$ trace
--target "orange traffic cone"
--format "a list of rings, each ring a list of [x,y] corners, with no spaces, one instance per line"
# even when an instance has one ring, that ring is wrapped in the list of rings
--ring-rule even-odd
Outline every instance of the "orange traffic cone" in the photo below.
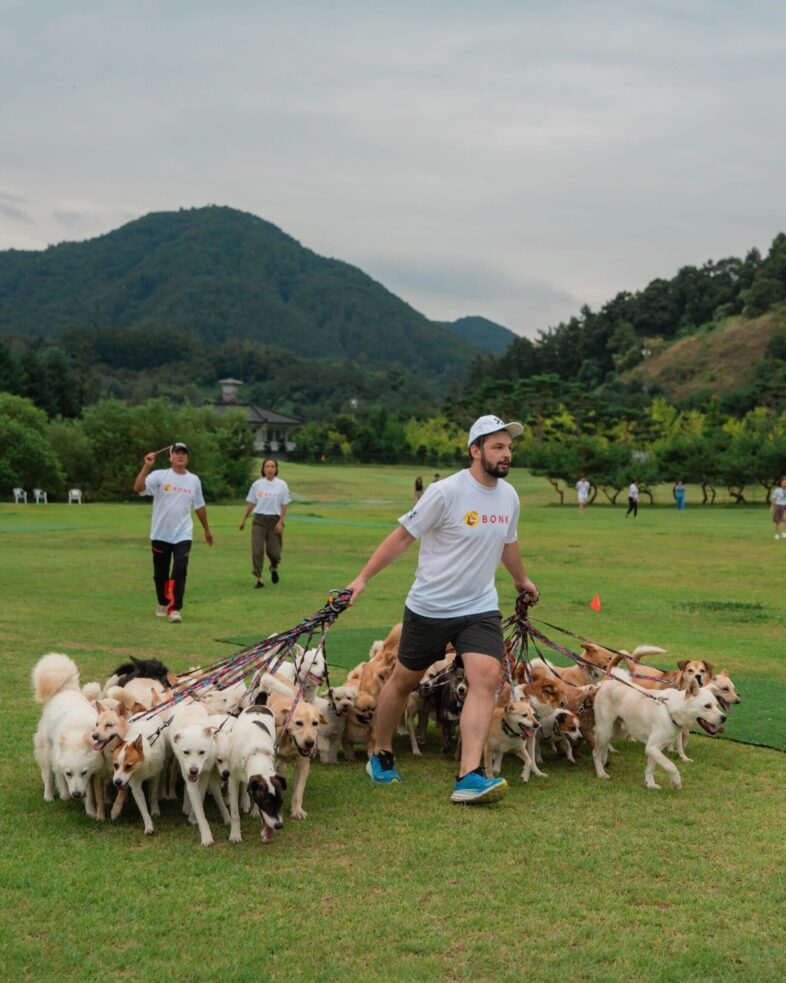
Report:
[[[601,609],[601,603],[599,595],[595,595],[589,605],[594,611],[599,612]]]

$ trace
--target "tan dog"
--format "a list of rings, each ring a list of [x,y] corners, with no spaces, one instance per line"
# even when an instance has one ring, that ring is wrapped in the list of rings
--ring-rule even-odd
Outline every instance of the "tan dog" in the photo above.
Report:
[[[342,741],[343,750],[348,761],[356,761],[357,757],[353,746],[360,743],[365,747],[369,757],[373,751],[373,725],[377,702],[375,697],[366,692],[358,692],[353,707],[348,714],[347,721]]]
[[[714,676],[713,665],[705,660],[678,660],[676,670],[666,671],[651,666],[643,665],[638,661],[637,654],[641,651],[637,649],[633,656],[614,656],[609,668],[614,668],[623,660],[635,684],[646,689],[660,690],[670,688],[686,690],[694,680],[701,687],[708,685]]]
[[[91,735],[93,750],[101,752],[103,759],[102,765],[94,776],[94,794],[96,806],[96,818],[102,821],[106,818],[104,790],[105,782],[113,780],[112,758],[115,747],[124,740],[129,724],[129,712],[124,704],[116,700],[106,698],[96,701],[97,720]]]
[[[583,657],[591,666],[579,664],[569,667],[556,666],[546,660],[538,658],[530,661],[530,669],[534,679],[558,677],[565,682],[577,687],[590,685],[610,668],[615,657],[614,653],[593,643],[582,643]]]
[[[488,779],[500,773],[503,755],[508,751],[514,754],[525,764],[521,776],[523,781],[527,782],[534,765],[528,746],[535,735],[538,725],[534,710],[528,700],[510,701],[506,706],[495,708],[489,733],[484,749],[484,768]]]
[[[295,819],[304,819],[308,816],[302,806],[305,787],[310,769],[311,758],[316,751],[319,725],[327,721],[317,708],[303,699],[298,701],[292,711],[294,696],[285,697],[275,692],[268,697],[268,705],[275,715],[277,745],[277,760],[294,761],[294,781],[289,814]]]
[[[366,662],[361,663],[350,672],[346,681],[346,685],[354,686],[358,691],[367,693],[377,699],[385,682],[392,672],[392,664],[389,666],[380,659],[374,658]]]

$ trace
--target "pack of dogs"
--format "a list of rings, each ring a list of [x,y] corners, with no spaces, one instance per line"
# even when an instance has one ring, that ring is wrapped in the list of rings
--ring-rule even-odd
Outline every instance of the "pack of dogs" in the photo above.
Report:
[[[295,648],[292,659],[255,679],[253,687],[242,683],[171,704],[173,686],[200,679],[199,668],[177,676],[157,659],[135,659],[118,667],[104,683],[81,683],[78,668],[69,656],[53,652],[40,658],[32,672],[34,698],[43,707],[33,745],[47,803],[58,796],[81,801],[88,816],[105,821],[109,799],[114,796],[109,814],[114,821],[122,814],[129,790],[147,834],[153,834],[162,799],[182,799],[183,813],[198,830],[203,847],[215,842],[204,808],[208,791],[234,844],[241,841],[241,813],[260,820],[262,843],[270,843],[283,824],[286,767],[291,765],[289,815],[298,821],[308,818],[303,803],[311,762],[317,757],[325,766],[358,759],[357,749],[372,754],[377,700],[396,662],[401,631],[398,623],[385,639],[373,643],[368,658],[351,670],[343,684],[320,691],[328,676],[323,651]],[[606,780],[611,741],[626,736],[645,745],[645,787],[656,789],[655,766],[664,769],[676,790],[682,786],[680,772],[667,751],[687,763],[688,735],[696,727],[711,735],[720,733],[730,711],[741,700],[729,675],[704,660],[680,660],[673,671],[657,669],[640,660],[666,652],[654,646],[640,646],[629,655],[584,642],[580,663],[565,669],[542,658],[515,665],[510,651],[502,673],[482,766],[489,777],[501,771],[504,754],[512,754],[522,762],[521,780],[543,776],[543,749],[573,765],[585,744],[590,750],[597,778]],[[409,738],[412,754],[421,755],[431,719],[436,723],[442,754],[458,753],[458,728],[469,685],[461,658],[448,646],[443,658],[433,663],[408,701],[398,733]]]

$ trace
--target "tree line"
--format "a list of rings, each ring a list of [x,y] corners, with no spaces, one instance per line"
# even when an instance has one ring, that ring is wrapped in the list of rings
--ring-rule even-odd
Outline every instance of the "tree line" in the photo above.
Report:
[[[578,409],[555,400],[545,379],[538,399],[502,415],[522,420],[526,429],[516,445],[516,462],[550,481],[560,502],[583,473],[592,483],[592,496],[614,503],[634,478],[646,499],[656,485],[681,481],[701,487],[704,504],[714,502],[718,488],[725,488],[736,503],[765,500],[786,469],[786,413],[759,407],[738,418],[725,415],[716,400],[705,410],[680,410],[659,397],[640,409],[630,407],[615,417],[582,403]],[[56,498],[69,487],[81,487],[88,499],[112,501],[134,498],[131,488],[143,454],[178,438],[187,441],[207,495],[215,500],[245,494],[257,454],[243,410],[218,415],[211,407],[197,407],[156,399],[134,406],[108,398],[86,408],[79,418],[52,417],[23,397],[2,392],[0,396],[0,494],[9,496],[13,487],[43,487]],[[466,432],[472,417],[443,413],[425,419],[391,414],[384,407],[362,416],[340,414],[327,421],[308,423],[293,434],[297,449],[288,456],[294,460],[327,463],[409,464],[425,468],[460,468],[466,460]]]

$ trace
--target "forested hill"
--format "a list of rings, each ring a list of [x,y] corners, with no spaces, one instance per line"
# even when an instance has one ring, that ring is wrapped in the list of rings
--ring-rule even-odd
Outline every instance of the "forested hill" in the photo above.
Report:
[[[361,355],[373,362],[396,362],[432,377],[460,377],[481,346],[430,321],[353,265],[317,255],[275,226],[255,216],[226,207],[211,207],[150,214],[105,235],[85,242],[60,244],[39,252],[9,250],[0,253],[0,332],[54,338],[67,328],[144,328],[193,334],[210,347],[235,338],[279,347],[306,358],[354,359]]]
[[[454,335],[465,339],[478,346],[488,353],[498,355],[503,354],[517,336],[514,332],[490,320],[480,316],[467,316],[451,322],[443,322],[443,326]]]

